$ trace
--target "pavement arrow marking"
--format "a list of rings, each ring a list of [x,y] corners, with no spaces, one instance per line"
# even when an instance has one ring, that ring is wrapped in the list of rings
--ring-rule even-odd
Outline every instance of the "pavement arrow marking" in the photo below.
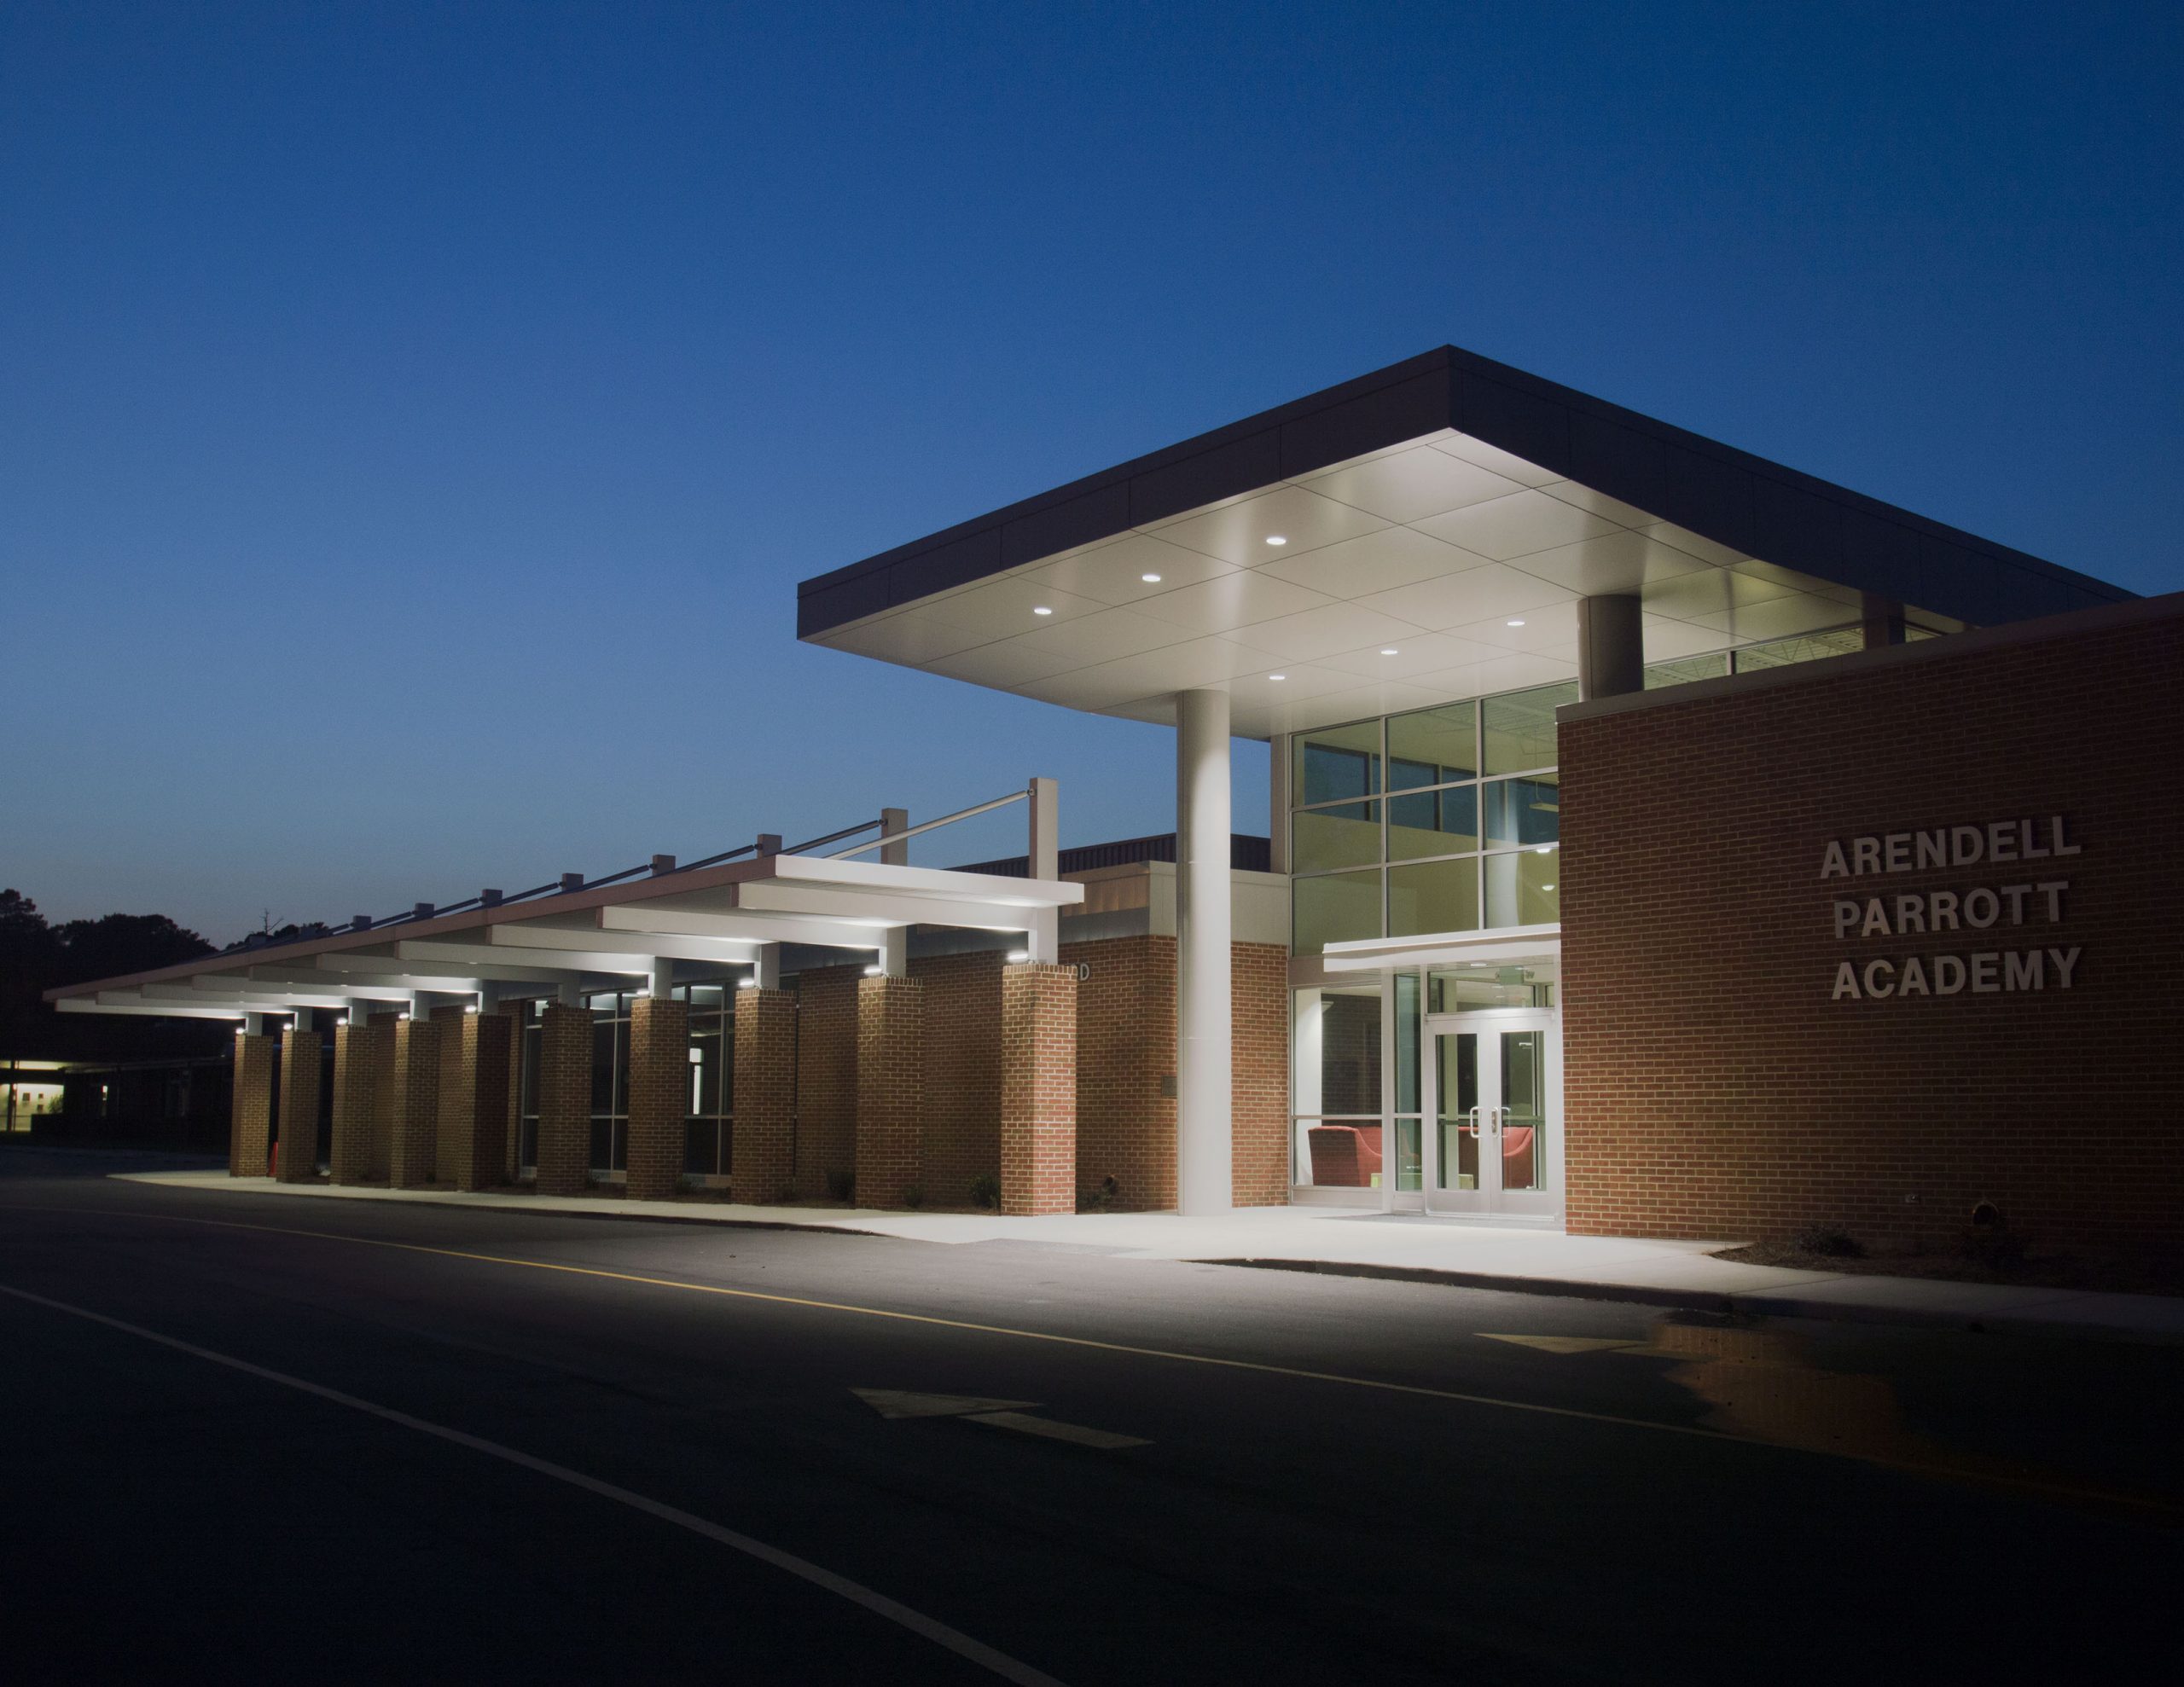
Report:
[[[1553,1354],[1565,1354],[1596,1351],[1643,1349],[1651,1345],[1645,1340],[1634,1341],[1623,1338],[1604,1338],[1477,1332],[1481,1338],[1507,1342]]]
[[[1037,1409],[1040,1403],[955,1396],[907,1391],[855,1388],[850,1390],[886,1420],[955,1417],[1025,1434],[1108,1450],[1152,1444],[1144,1439],[1028,1416],[1026,1409]]]

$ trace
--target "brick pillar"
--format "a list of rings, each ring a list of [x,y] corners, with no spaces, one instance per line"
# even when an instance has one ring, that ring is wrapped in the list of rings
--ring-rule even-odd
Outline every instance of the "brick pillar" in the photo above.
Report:
[[[469,1140],[468,1122],[472,1104],[468,1078],[463,1062],[465,1019],[472,1017],[462,1004],[440,1004],[429,1013],[438,1046],[438,1085],[435,1142],[430,1176],[434,1182],[458,1182],[457,1159]]]
[[[543,1196],[576,1197],[589,1193],[594,1014],[591,1010],[551,1003],[543,1011],[540,1039],[535,1190]]]
[[[438,1026],[414,1017],[398,1019],[394,1028],[389,1176],[391,1186],[400,1188],[422,1187],[434,1180],[440,1079]]]
[[[625,1192],[630,1199],[670,1200],[678,1193],[684,1160],[691,1087],[688,1004],[668,998],[645,994],[632,1002],[630,1035],[630,1078]]]
[[[858,984],[855,1199],[858,1206],[893,1208],[904,1205],[906,1191],[918,1180],[919,1152],[918,1123],[923,1088],[923,983],[908,977],[880,976],[862,977]]]
[[[1009,1215],[1070,1213],[1075,1210],[1077,1049],[1076,1041],[1077,977],[1074,967],[1031,962],[1006,966],[1002,976],[1001,1212]]]
[[[373,1129],[376,1041],[385,1031],[352,1019],[335,1028],[330,1151],[331,1180],[339,1186],[364,1183],[374,1173]]]
[[[513,1185],[517,1180],[520,1163],[520,1140],[523,1062],[525,1046],[525,1028],[531,1009],[527,1000],[503,1003],[497,1011],[508,1020],[508,1070],[502,1129],[502,1182]]]
[[[229,1162],[230,1176],[260,1177],[267,1176],[272,1122],[276,1038],[268,1035],[238,1032],[235,1040]]]
[[[371,1038],[368,1051],[373,1072],[369,1161],[366,1175],[377,1180],[391,1176],[392,1128],[395,1108],[395,1029],[399,1016],[392,1012],[370,1017]]]
[[[514,1089],[519,1020],[497,1012],[467,1016],[462,1030],[463,1078],[468,1099],[468,1145],[458,1145],[453,1173],[458,1189],[473,1191],[495,1187],[503,1181],[510,1100]]]
[[[282,1046],[278,1178],[282,1182],[310,1182],[317,1178],[319,1141],[319,1111],[322,1039],[318,1032],[290,1029],[282,1035]]]
[[[752,1203],[777,1201],[786,1197],[795,1178],[798,1003],[792,992],[755,988],[734,991],[732,1188],[737,1202]]]

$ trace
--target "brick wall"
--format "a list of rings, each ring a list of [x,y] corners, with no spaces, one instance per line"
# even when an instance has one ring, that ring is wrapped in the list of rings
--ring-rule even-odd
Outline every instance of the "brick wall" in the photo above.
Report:
[[[272,1035],[237,1034],[235,1040],[229,1172],[235,1176],[262,1177],[267,1174],[272,1129],[276,1039]]]
[[[1565,1031],[1568,1226],[1574,1232],[1777,1238],[1810,1222],[1839,1225],[1867,1239],[1956,1238],[1976,1202],[1995,1202],[2013,1226],[2049,1243],[2175,1252],[2184,1200],[2184,1128],[2170,1070],[2184,944],[2184,882],[2174,863],[2184,823],[2178,747],[2184,743],[2184,623],[2172,606],[2131,623],[2108,611],[2057,619],[2030,642],[1990,635],[1811,665],[1778,684],[1740,685],[1561,726]],[[2028,863],[1926,867],[1876,876],[1822,878],[1828,841],[2057,815],[2082,853]],[[2080,954],[2067,991],[2043,956],[2048,988],[1837,998],[1839,965],[1918,957],[1940,977],[1937,955],[2074,948]],[[1916,896],[2066,881],[2053,924],[2040,892],[2019,896],[2028,923],[1942,934],[1835,932],[1835,901]]]
[[[1287,1066],[1289,1004],[1287,951],[1280,946],[1239,943],[1232,947],[1232,1039],[1233,1199],[1240,1207],[1289,1203]]]
[[[919,1180],[928,1204],[967,1206],[974,1177],[998,1174],[1002,1168],[1003,954],[986,952],[913,959],[909,975],[921,984],[923,995],[924,1078],[919,1122]]]
[[[282,1041],[280,1122],[277,1176],[284,1182],[314,1181],[317,1174],[322,1041],[318,1032],[288,1030]]]
[[[798,1049],[798,1000],[791,992],[753,988],[736,991],[733,1018],[733,1191],[738,1203],[765,1203],[783,1199],[796,1180]],[[822,1180],[810,1193],[824,1194]]]
[[[372,1015],[369,1021],[374,1035],[370,1052],[373,1064],[369,1175],[376,1180],[391,1177],[392,1125],[395,1111],[395,1029],[400,1016],[392,1012]]]
[[[468,1151],[470,1140],[471,1074],[464,1061],[464,1021],[473,1017],[462,1004],[441,1003],[431,1008],[429,1018],[434,1032],[439,1075],[433,1179],[450,1184],[457,1181],[459,1162]]]
[[[631,1003],[629,1050],[630,1065],[625,1193],[632,1199],[666,1200],[677,1194],[684,1160],[690,1091],[688,1010],[685,1002],[643,994]]]
[[[584,1196],[589,1191],[590,1110],[595,1016],[591,1009],[549,1003],[543,1012],[538,1052],[537,1111],[535,1187],[538,1195]]]
[[[862,965],[805,970],[796,980],[798,1029],[795,1188],[807,1198],[825,1198],[829,1193],[829,1175],[847,1179],[854,1171],[856,1155],[857,1033],[857,990],[862,977]]]
[[[367,1023],[350,1023],[335,1027],[332,1117],[329,1148],[331,1178],[335,1184],[351,1185],[364,1182],[372,1174],[372,1122],[375,1039],[383,1034]]]
[[[920,1147],[918,1133],[923,1090],[923,985],[917,978],[861,976],[857,988],[856,1155],[856,1202],[860,1206],[899,1208],[919,1176]]]
[[[1001,1087],[997,1145],[1002,1212],[1013,1215],[1069,1214],[1076,1209],[1077,977],[1075,966],[1025,963],[1007,965],[999,978]]]
[[[438,1108],[441,1083],[439,1025],[410,1017],[398,1021],[394,1028],[389,1180],[394,1188],[421,1187],[434,1180],[436,1174]]]
[[[1176,943],[1171,936],[1140,936],[1060,946],[1062,964],[1089,968],[1077,991],[1077,1180],[1080,1197],[1093,1197],[1114,1180],[1107,1203],[1113,1210],[1168,1210],[1176,1205]]]
[[[473,1191],[493,1187],[503,1180],[508,1098],[514,1071],[514,1046],[518,1021],[497,1012],[466,1014],[453,1031],[458,1068],[454,1084],[444,1087],[439,1129],[443,1145],[452,1149],[443,1156],[457,1189]]]

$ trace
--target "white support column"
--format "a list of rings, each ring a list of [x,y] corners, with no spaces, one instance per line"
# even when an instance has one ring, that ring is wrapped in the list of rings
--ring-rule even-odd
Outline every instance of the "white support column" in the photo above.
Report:
[[[496,981],[480,979],[476,994],[476,1011],[481,1014],[492,1013],[499,1006],[501,999],[500,984]]]
[[[781,945],[776,942],[764,942],[758,946],[755,970],[758,988],[770,990],[781,989]]]
[[[1028,875],[1034,880],[1051,881],[1059,878],[1058,780],[1035,777],[1029,781],[1029,801]]]
[[[557,1000],[560,1006],[571,1008],[581,1008],[584,1005],[580,980],[570,979],[560,983],[557,987]]]
[[[1290,737],[1278,733],[1269,739],[1269,871],[1279,873],[1289,872]]]
[[[908,945],[909,928],[904,926],[891,926],[882,929],[882,942],[879,953],[879,963],[886,977],[905,977],[908,973]]]
[[[309,1033],[314,1029],[314,1013],[311,1008],[300,1006],[293,1011],[293,1029],[298,1032]]]
[[[1177,1174],[1178,1210],[1188,1216],[1226,1212],[1233,1206],[1232,1160],[1231,849],[1230,704],[1226,693],[1196,689],[1177,693]]]
[[[909,824],[908,810],[903,808],[883,808],[880,819],[880,832],[884,838],[906,831]],[[879,857],[881,865],[909,866],[909,843],[906,838],[896,842],[881,844]]]
[[[653,956],[648,976],[648,993],[655,1000],[665,1001],[672,999],[674,962],[671,957]]]
[[[1059,963],[1059,909],[1042,908],[1032,911],[1031,923],[1025,933],[1027,952],[1031,961],[1043,964]]]
[[[241,1034],[247,1035],[258,1035],[264,1034],[264,1013],[259,1012],[246,1011],[242,1016]]]

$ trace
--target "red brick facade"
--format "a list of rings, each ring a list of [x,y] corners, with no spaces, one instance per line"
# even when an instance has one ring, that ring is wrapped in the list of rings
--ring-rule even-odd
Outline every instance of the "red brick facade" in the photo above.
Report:
[[[1641,705],[1566,719],[1560,728],[1568,1224],[1572,1232],[1774,1238],[1818,1222],[1870,1239],[1952,1240],[1985,1201],[2015,1229],[2052,1243],[2174,1253],[2184,1207],[2184,1128],[2171,1067],[2184,946],[2184,882],[2175,864],[2184,822],[2184,617],[2175,600],[2080,615],[1656,694]],[[2048,854],[2055,816],[2076,855]]]
[[[627,1162],[625,1192],[632,1199],[662,1200],[672,1198],[680,1189],[691,1089],[688,1005],[681,1000],[644,995],[632,1001],[630,1021]]]
[[[542,1012],[537,1081],[536,1191],[542,1195],[568,1197],[585,1195],[589,1191],[591,1086],[595,1016],[590,1009],[549,1003]]]
[[[291,1029],[282,1035],[278,1150],[276,1160],[277,1177],[283,1182],[314,1181],[317,1174],[322,1044],[319,1033]]]
[[[464,1013],[460,1024],[450,1028],[456,1056],[454,1081],[443,1086],[439,1128],[441,1158],[458,1190],[474,1191],[496,1187],[504,1178],[508,1111],[514,1070],[516,1021],[501,1013]]]
[[[924,1034],[923,985],[918,979],[881,976],[860,977],[857,988],[857,1093],[855,1199],[861,1207],[899,1207],[918,1181],[920,1161],[919,1123],[924,1089]]]
[[[441,1081],[439,1027],[428,1021],[405,1017],[394,1026],[389,1181],[396,1188],[422,1187],[435,1180],[439,1109]]]
[[[795,1191],[806,1198],[826,1198],[846,1185],[855,1165],[857,1064],[857,988],[862,977],[861,965],[805,970],[797,979],[797,1099]]]
[[[354,1021],[335,1027],[329,1158],[332,1182],[341,1185],[359,1185],[373,1176],[373,1093],[375,1041],[386,1034],[383,1030]]]
[[[1077,989],[1077,1184],[1079,1196],[1121,1211],[1170,1210],[1176,1206],[1176,943],[1173,936],[1140,936],[1060,946],[1062,964],[1087,969]]]
[[[1274,945],[1238,943],[1232,947],[1232,1197],[1237,1206],[1284,1205],[1289,1202],[1288,1043],[1290,1001],[1286,949]]]
[[[268,1174],[273,1117],[276,1040],[272,1035],[238,1033],[235,1041],[229,1173],[233,1176],[263,1177]]]
[[[787,991],[752,988],[735,992],[734,1021],[732,1188],[738,1203],[761,1203],[785,1199],[795,1180],[798,1003],[795,995]]]
[[[1025,963],[1005,966],[1000,976],[1000,1045],[1002,1073],[998,1151],[1001,1211],[1012,1215],[1068,1213],[1076,1210],[1077,971],[1074,966]]]
[[[923,991],[924,1087],[919,1119],[919,1181],[926,1202],[943,1206],[968,1205],[974,1178],[1003,1172],[1003,954],[985,952],[912,959],[909,972]]]

